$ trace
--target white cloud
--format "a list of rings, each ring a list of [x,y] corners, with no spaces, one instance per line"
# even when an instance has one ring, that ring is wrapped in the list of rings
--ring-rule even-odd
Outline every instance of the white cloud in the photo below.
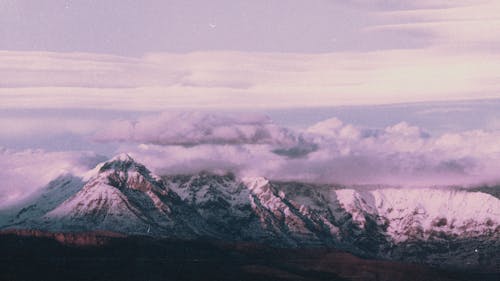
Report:
[[[211,145],[204,144],[191,147],[177,146],[140,145],[138,146],[125,145],[120,148],[120,150],[131,154],[131,156],[145,164],[159,174],[189,174],[204,171],[216,173],[224,173],[231,172],[243,175],[262,175],[264,169],[278,169],[285,157],[272,153],[269,145]]]
[[[263,176],[277,180],[291,180],[349,184],[432,185],[463,185],[489,183],[496,183],[500,180],[497,169],[500,165],[500,132],[478,130],[432,136],[422,129],[403,122],[380,129],[361,128],[350,124],[346,124],[336,118],[327,119],[299,132],[276,126],[270,119],[260,116],[226,116],[218,114],[185,113],[165,114],[141,118],[135,122],[123,121],[109,124],[110,131],[100,133],[101,141],[121,141],[117,152],[126,152],[159,174],[194,173],[204,171],[219,173],[232,172],[240,176]],[[50,152],[39,150],[14,151],[3,149],[0,153],[0,178],[2,182],[0,189],[0,206],[22,199],[58,176],[67,173],[82,175],[100,159],[94,153],[74,152]]]
[[[438,185],[464,185],[496,182],[500,179],[495,168],[500,166],[500,146],[497,141],[500,136],[500,132],[478,130],[432,136],[420,128],[402,122],[383,129],[366,129],[343,123],[335,117],[318,123],[301,133],[293,134],[289,129],[287,135],[300,136],[301,141],[292,142],[284,141],[281,134],[268,134],[260,141],[251,141],[246,137],[234,139],[233,134],[209,135],[198,135],[206,129],[197,128],[190,122],[176,126],[158,126],[158,122],[150,125],[158,130],[150,130],[139,138],[128,138],[128,142],[120,147],[119,152],[128,152],[161,174],[192,173],[203,171],[220,172],[233,172],[243,176],[263,176],[280,180],[292,180],[350,184]],[[219,116],[217,120],[224,120],[226,127],[229,120],[234,123],[228,127],[242,124],[237,119],[225,119]],[[163,133],[165,128],[171,128],[167,139]],[[179,139],[187,136],[186,143],[180,143]]]
[[[0,148],[0,177],[1,181],[0,188],[0,207],[7,205],[27,197],[51,181],[61,175],[68,174],[72,174],[76,176],[81,176],[98,162],[103,159],[90,152],[49,152],[41,150],[29,150],[15,151]]]
[[[344,125],[336,126],[333,130],[329,128],[323,131],[319,130],[324,121],[308,130],[320,136],[315,138],[319,145],[319,149],[309,155],[309,160],[321,160],[326,166],[333,165],[339,171],[332,171],[330,179],[341,178],[344,171],[355,170],[348,173],[352,178],[343,178],[347,181],[355,180],[362,178],[364,183],[375,182],[401,184],[475,184],[499,180],[496,169],[500,164],[500,146],[497,141],[500,136],[500,132],[479,130],[445,134],[438,136],[432,136],[421,129],[403,122],[386,128],[382,130],[366,130],[355,128],[350,125]],[[350,133],[341,133],[347,129]]]
[[[295,135],[291,131],[276,125],[267,116],[257,115],[243,115],[235,116],[196,112],[187,112],[179,113],[165,112],[158,115],[147,116],[134,121],[119,121],[111,122],[105,129],[98,132],[94,138],[98,141],[120,141],[162,145],[182,145],[187,146],[205,144],[223,145],[228,144],[232,145],[245,144],[268,144],[283,147],[292,147],[300,143],[300,137]]]

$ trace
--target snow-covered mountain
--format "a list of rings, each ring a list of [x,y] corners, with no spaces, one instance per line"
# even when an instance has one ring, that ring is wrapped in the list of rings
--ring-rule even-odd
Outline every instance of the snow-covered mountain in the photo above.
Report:
[[[130,234],[168,235],[172,233],[180,237],[191,238],[203,235],[204,223],[195,210],[182,201],[176,193],[165,187],[160,178],[152,174],[142,165],[136,162],[126,154],[122,154],[104,163],[99,164],[88,176],[89,180],[76,192],[71,196],[57,205],[46,203],[51,197],[45,193],[26,210],[21,210],[9,224],[11,228],[32,228],[55,231],[107,230]],[[59,189],[61,193],[70,193],[65,186],[54,187],[54,181],[46,189],[47,191]],[[52,208],[45,207],[40,209],[39,206],[52,206]],[[45,210],[42,215],[40,210]],[[23,220],[18,220],[19,216]]]
[[[52,182],[23,208],[15,211],[3,225],[4,229],[38,229],[52,231],[87,231],[102,230],[115,232],[187,239],[220,239],[232,241],[255,241],[283,247],[305,247],[326,246],[344,249],[361,255],[438,264],[467,265],[493,265],[500,249],[500,199],[487,193],[453,189],[353,188],[292,182],[274,182],[260,177],[239,179],[232,175],[219,175],[209,174],[157,176],[124,153],[106,162],[100,164],[86,176],[85,180],[69,177],[59,179]]]

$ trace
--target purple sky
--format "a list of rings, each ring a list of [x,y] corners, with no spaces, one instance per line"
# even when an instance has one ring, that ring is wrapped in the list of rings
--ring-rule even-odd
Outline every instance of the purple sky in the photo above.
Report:
[[[140,110],[159,110],[167,108],[245,108],[281,108],[481,99],[500,98],[500,15],[500,2],[493,0],[428,0],[412,1],[408,0],[336,1],[331,0],[291,1],[122,1],[24,1],[2,0],[0,4],[0,86],[1,108],[79,107],[88,108]]]
[[[500,15],[500,2],[493,0],[388,0],[234,1],[228,0],[206,1],[173,0],[165,1],[133,1],[123,0],[89,1],[51,0],[44,1],[0,0],[0,109],[5,112],[0,118],[1,127],[17,136],[38,127],[40,112],[58,110],[66,114],[74,109],[84,112],[95,110],[114,112],[144,112],[187,109],[204,110],[238,110],[272,112],[304,108],[425,102],[441,102],[500,99]],[[491,116],[491,108],[486,108],[474,123],[480,128],[496,128],[498,116]],[[78,133],[92,130],[79,116],[79,125],[60,123]],[[397,118],[384,118],[374,118],[376,126],[386,125]],[[428,123],[421,124],[443,129],[450,125]],[[474,103],[474,111],[481,112],[481,103]],[[304,115],[303,120],[319,120]],[[101,116],[117,116],[112,113]]]
[[[1,0],[0,5],[0,49],[17,50],[34,50],[108,53],[126,55],[139,55],[149,52],[182,52],[216,50],[228,50],[270,52],[292,52],[311,53],[360,50],[364,51],[397,48],[413,48],[429,45],[430,38],[425,31],[386,30],[375,32],[365,32],[366,27],[387,23],[386,19],[379,17],[377,13],[386,10],[414,8],[410,1],[365,1],[370,4],[361,4],[357,1],[305,0],[278,1],[274,0],[240,1],[223,0],[207,1],[178,0],[158,1],[131,1],[127,0],[83,1],[58,0],[38,1],[25,1]],[[406,19],[396,20],[390,23],[405,23]]]
[[[500,99],[500,85],[500,2],[493,0],[390,0],[232,1],[228,0],[206,1],[171,0],[167,1],[131,1],[125,0],[89,1],[49,0],[45,1],[0,0],[0,109],[9,111],[50,110],[159,111],[175,109],[270,110],[358,105],[364,106],[401,103]],[[0,124],[10,124],[12,120],[4,116]]]

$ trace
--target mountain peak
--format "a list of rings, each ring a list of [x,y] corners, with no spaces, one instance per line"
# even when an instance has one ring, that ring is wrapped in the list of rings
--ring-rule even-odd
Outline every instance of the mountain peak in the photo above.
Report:
[[[117,162],[123,162],[136,161],[127,153],[121,153],[113,157],[110,161]]]
[[[126,171],[130,169],[131,168],[141,169],[145,169],[145,167],[141,164],[135,161],[129,154],[125,153],[121,153],[107,161],[103,163],[99,170],[99,173],[109,170],[113,170]]]
[[[121,153],[107,161],[100,164],[93,170],[93,174],[90,178],[88,184],[93,186],[97,183],[102,183],[122,189],[127,188],[145,190],[149,190],[155,186],[161,189],[164,189],[161,182],[161,179],[155,175],[142,164],[136,161],[129,155],[125,153]]]
[[[263,177],[246,177],[242,179],[243,183],[251,190],[259,190],[263,188],[269,184],[269,180]]]

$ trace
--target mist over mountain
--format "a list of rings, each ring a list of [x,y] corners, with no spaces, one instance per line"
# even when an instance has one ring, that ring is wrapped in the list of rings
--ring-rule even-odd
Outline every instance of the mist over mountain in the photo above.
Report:
[[[495,271],[499,257],[500,199],[488,193],[470,190],[418,188],[400,188],[377,186],[356,188],[336,185],[321,185],[308,183],[271,181],[262,177],[240,178],[232,174],[220,175],[207,173],[158,176],[126,154],[122,154],[99,164],[83,178],[66,176],[53,181],[29,201],[2,212],[3,230],[41,230],[55,233],[101,231],[132,236],[136,235],[185,240],[202,240],[262,243],[283,248],[337,248],[365,257],[421,263],[446,268],[468,268]]]
[[[203,171],[218,174],[232,173],[240,177],[265,177],[272,180],[353,185],[379,185],[408,187],[463,186],[496,185],[499,181],[497,169],[500,164],[500,147],[497,142],[499,131],[482,129],[440,134],[428,132],[422,128],[403,122],[383,128],[370,128],[345,123],[336,118],[330,118],[303,129],[286,127],[275,123],[268,116],[256,114],[230,114],[194,112],[172,113],[150,114],[136,119],[111,121],[88,137],[95,141],[95,145],[108,147],[110,155],[122,152],[128,153],[156,173],[162,175],[195,174]],[[21,150],[3,148],[0,152],[0,175],[2,179],[0,206],[12,204],[30,195],[52,180],[67,173],[81,176],[106,157],[92,151],[51,151],[39,149]]]

